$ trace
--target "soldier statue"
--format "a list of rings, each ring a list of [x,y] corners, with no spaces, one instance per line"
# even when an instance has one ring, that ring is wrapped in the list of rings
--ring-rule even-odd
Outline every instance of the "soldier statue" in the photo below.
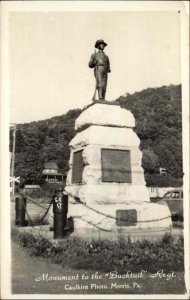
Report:
[[[96,81],[96,85],[95,92],[93,97],[93,101],[95,100],[96,94],[96,90],[98,90],[98,94],[99,100],[104,100],[105,98],[107,83],[107,79],[108,75],[107,73],[111,72],[110,67],[109,59],[107,55],[103,52],[104,48],[108,45],[102,39],[98,39],[95,44],[95,48],[99,49],[100,50],[96,53],[92,54],[90,59],[89,66],[90,68],[94,68],[94,74]]]

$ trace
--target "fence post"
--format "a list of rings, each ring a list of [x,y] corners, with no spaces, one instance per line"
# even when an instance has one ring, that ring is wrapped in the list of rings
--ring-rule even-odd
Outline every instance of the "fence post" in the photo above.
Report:
[[[54,239],[60,239],[64,237],[65,233],[65,228],[67,219],[68,205],[68,195],[64,193],[62,189],[61,189],[56,192],[56,195],[53,196],[53,204],[54,222]]]
[[[20,227],[26,226],[25,216],[26,202],[26,198],[25,198],[21,196],[17,197],[16,196],[15,206],[16,214],[15,221],[15,225],[22,226]]]

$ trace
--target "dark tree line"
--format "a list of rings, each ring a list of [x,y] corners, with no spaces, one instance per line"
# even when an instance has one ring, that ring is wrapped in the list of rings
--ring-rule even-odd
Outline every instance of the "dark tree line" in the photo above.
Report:
[[[36,183],[39,184],[43,183],[42,171],[44,167],[44,163],[50,161],[48,160],[53,160],[57,161],[59,168],[62,169],[63,173],[66,173],[68,169],[69,149],[69,142],[73,137],[75,133],[74,128],[75,119],[79,116],[81,110],[77,109],[75,110],[71,110],[66,114],[46,120],[24,124],[17,125],[16,138],[15,172],[15,176],[20,176],[23,183],[32,184]],[[12,149],[12,139],[9,147]],[[12,136],[10,133],[10,137]]]
[[[181,102],[181,85],[171,85],[158,88],[149,88],[133,94],[127,94],[117,99],[123,107],[130,110],[134,115],[136,122],[135,130],[141,141],[140,147],[143,152],[143,158],[142,163],[146,174],[157,174],[160,166],[168,169],[169,175],[173,178],[182,178],[183,174],[182,167],[182,125]],[[44,163],[50,160],[56,160],[60,168],[65,174],[68,170],[69,150],[69,143],[75,134],[74,127],[75,120],[81,112],[80,108],[69,111],[65,114],[46,120],[24,124],[17,125],[16,138],[15,175],[20,176],[23,183],[36,183],[40,184],[43,182],[42,173]],[[10,147],[12,150],[12,134],[10,134]]]
[[[141,141],[140,147],[143,152],[143,166],[146,173],[157,173],[160,166],[161,167],[167,168],[169,175],[175,178],[182,178],[183,174],[182,165],[182,119],[181,96],[181,85],[172,85],[168,86],[164,86],[159,88],[149,88],[140,92],[137,92],[131,95],[127,93],[125,97],[121,96],[118,100],[122,107],[130,110],[134,115],[136,122],[136,126],[135,130]]]

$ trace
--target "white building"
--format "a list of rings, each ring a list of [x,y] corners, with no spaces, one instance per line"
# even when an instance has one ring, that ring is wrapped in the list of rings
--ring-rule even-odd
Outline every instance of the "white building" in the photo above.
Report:
[[[175,189],[175,187],[148,187],[149,194],[150,198],[162,198],[166,192],[170,191],[171,190]]]

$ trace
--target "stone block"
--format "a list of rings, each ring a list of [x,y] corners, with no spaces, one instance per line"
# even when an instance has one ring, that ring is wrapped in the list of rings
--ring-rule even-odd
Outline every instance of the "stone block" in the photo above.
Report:
[[[101,205],[92,205],[74,204],[70,202],[68,216],[72,216],[74,220],[74,227],[79,229],[86,228],[93,228],[98,230],[116,232],[121,232],[127,228],[130,230],[142,229],[157,228],[169,228],[172,224],[171,218],[171,214],[168,207],[166,203],[149,203],[145,202],[129,204],[123,204]],[[116,226],[116,210],[137,210],[137,221],[135,225],[127,226]]]
[[[129,111],[119,106],[96,103],[95,105],[91,106],[80,114],[75,123],[75,128],[76,130],[82,127],[87,124],[99,125],[104,126],[128,127],[132,128],[135,127],[135,120],[133,114]]]
[[[121,204],[134,203],[140,203],[144,201],[150,202],[147,186],[143,185],[134,185],[123,183],[106,183],[102,184],[91,184],[68,185],[65,189],[69,196],[75,198],[79,198],[83,203],[94,204],[116,204],[123,203]]]
[[[69,196],[69,211],[68,216],[74,217],[75,232],[83,232],[88,234],[92,233],[98,236],[108,232],[117,236],[129,230],[168,228],[171,226],[171,220],[169,207],[165,204],[150,203],[149,193],[145,183],[144,175],[144,171],[142,167],[142,154],[139,148],[140,141],[137,135],[133,130],[135,123],[134,117],[130,112],[115,105],[108,105],[101,103],[95,103],[82,112],[76,121],[75,126],[76,129],[81,129],[70,142],[71,153],[69,163],[70,169],[67,176],[67,180],[65,189]],[[130,210],[135,211],[137,216],[137,223],[126,227],[120,223],[116,224],[116,214],[120,210],[122,214]],[[74,173],[80,180],[74,182],[71,178]],[[89,125],[86,129],[82,130],[85,125]],[[76,158],[79,158],[73,167],[73,161],[76,162]],[[79,153],[74,153],[81,150],[83,150]]]
[[[71,141],[69,145],[70,145],[71,149],[76,149],[83,148],[88,145],[102,145],[106,146],[106,145],[111,147],[114,146],[123,147],[121,146],[128,147],[139,147],[140,143],[140,141],[135,132],[130,128],[124,128],[112,127],[100,126],[92,125],[86,129],[76,134],[76,135]]]

